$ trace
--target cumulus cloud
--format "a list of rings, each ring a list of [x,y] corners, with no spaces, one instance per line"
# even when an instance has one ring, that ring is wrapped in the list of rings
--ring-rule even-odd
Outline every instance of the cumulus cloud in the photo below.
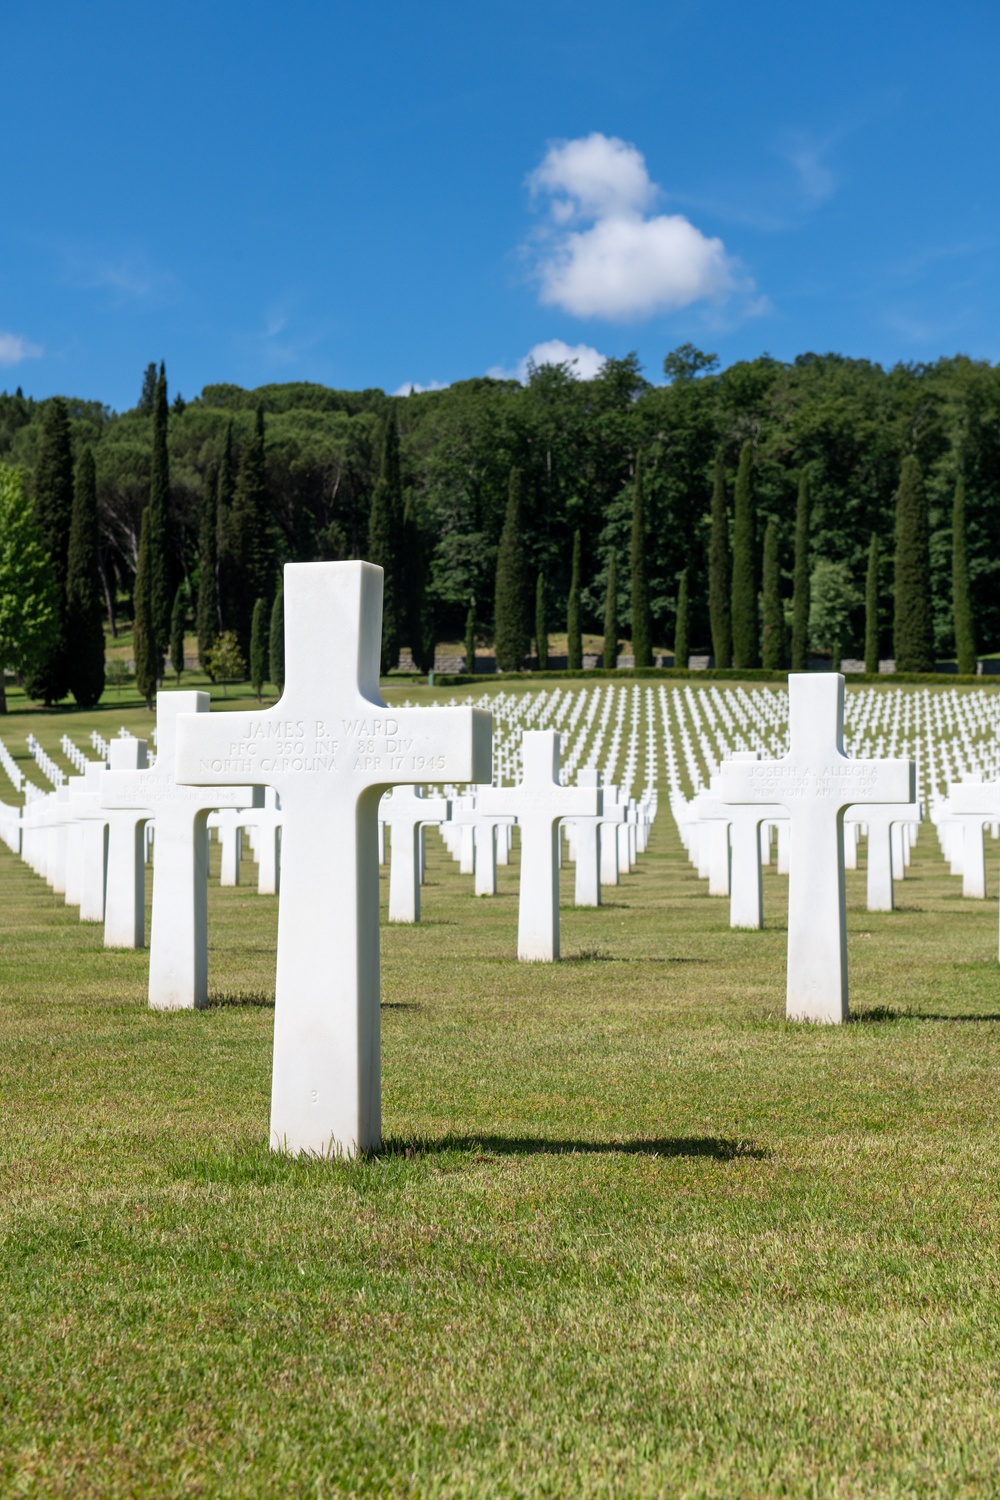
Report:
[[[0,365],[16,365],[27,359],[40,357],[43,352],[42,348],[21,336],[8,332],[0,332]]]
[[[682,308],[702,300],[721,302],[736,286],[734,267],[721,240],[704,235],[684,215],[650,213],[661,191],[650,179],[644,158],[635,145],[595,132],[587,137],[555,143],[527,181],[534,197],[545,201],[547,220],[533,246],[542,302],[559,307],[576,316],[628,321]]]
[[[569,345],[558,338],[535,344],[513,369],[493,365],[486,374],[494,379],[516,379],[523,384],[527,382],[531,368],[547,365],[568,365],[572,375],[577,379],[590,380],[598,374],[605,361],[606,357],[587,344]]]
[[[407,396],[412,393],[419,393],[447,389],[449,383],[433,380],[427,384],[422,384],[418,382],[405,381],[392,392],[393,396]]]

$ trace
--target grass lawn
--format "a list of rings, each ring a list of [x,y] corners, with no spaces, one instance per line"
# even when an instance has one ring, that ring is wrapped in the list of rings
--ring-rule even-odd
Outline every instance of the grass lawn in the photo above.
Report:
[[[785,880],[765,875],[766,931],[730,933],[727,902],[710,899],[684,859],[664,800],[647,856],[598,912],[563,911],[563,964],[532,967],[515,962],[516,868],[500,871],[501,895],[478,902],[434,834],[420,927],[382,927],[384,1150],[354,1164],[282,1160],[266,1150],[277,901],[256,895],[249,861],[240,889],[210,888],[210,1007],[205,1013],[152,1014],[145,1008],[145,953],[113,953],[0,845],[0,1493],[37,1496],[759,1496],[978,1495],[997,1493],[1000,1434],[1000,997],[996,902],[963,901],[925,826],[894,915],[864,911],[864,871],[848,875],[853,1024],[828,1030],[783,1021]],[[0,733],[19,756],[30,728],[53,753],[60,735],[151,721],[113,698],[106,713],[10,714]]]

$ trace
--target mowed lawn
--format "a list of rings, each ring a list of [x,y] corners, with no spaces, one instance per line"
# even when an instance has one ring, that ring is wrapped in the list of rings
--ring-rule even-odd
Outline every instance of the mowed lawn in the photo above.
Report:
[[[277,900],[256,895],[249,860],[240,889],[210,888],[210,1007],[205,1013],[151,1014],[145,1006],[145,953],[111,953],[11,854],[0,846],[0,1493],[19,1495],[751,1496],[978,1495],[997,1493],[1000,1475],[1000,994],[996,902],[963,901],[926,826],[892,916],[864,912],[864,871],[848,876],[853,1024],[828,1030],[783,1021],[785,880],[766,873],[767,931],[731,934],[726,902],[709,898],[682,855],[664,798],[648,855],[597,912],[571,909],[572,867],[564,870],[561,965],[516,963],[516,867],[501,872],[501,895],[478,901],[434,834],[420,927],[382,929],[383,1151],[354,1163],[291,1161],[266,1150]],[[11,716],[0,732],[19,753],[30,727],[51,751],[64,729],[84,744],[83,716]]]

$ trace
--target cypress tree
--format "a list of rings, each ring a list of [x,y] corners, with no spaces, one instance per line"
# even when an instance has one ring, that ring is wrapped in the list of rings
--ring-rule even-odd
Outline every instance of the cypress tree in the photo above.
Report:
[[[137,411],[143,415],[152,415],[155,404],[157,377],[157,367],[154,360],[145,369]]]
[[[284,633],[283,584],[279,581],[271,611],[269,637],[268,680],[274,683],[280,695],[284,686]]]
[[[965,493],[964,478],[960,475],[957,480],[953,504],[952,539],[953,610],[957,668],[959,673],[975,674],[977,667],[977,654],[970,595],[965,509]]]
[[[412,490],[408,490],[405,497],[404,517],[405,598],[407,610],[406,633],[417,672],[426,673],[433,669],[436,643],[434,639],[426,596],[425,559],[423,531],[419,521],[416,498]]]
[[[579,671],[582,667],[582,640],[580,615],[581,563],[581,532],[576,530],[573,538],[571,579],[567,611],[567,670]]]
[[[153,697],[162,673],[162,658],[159,651],[153,623],[151,598],[150,508],[147,504],[142,515],[138,560],[133,593],[134,616],[133,635],[136,686],[148,709],[152,709]]]
[[[763,618],[762,665],[769,670],[779,670],[785,666],[786,647],[784,611],[780,589],[779,544],[778,523],[773,515],[768,521],[765,532],[763,564]]]
[[[526,570],[521,525],[521,484],[519,470],[511,469],[506,511],[499,544],[496,569],[494,631],[497,668],[501,671],[518,671],[522,669],[530,644],[526,605]]]
[[[66,632],[68,558],[74,494],[74,474],[68,409],[62,398],[56,398],[48,404],[43,418],[40,453],[35,472],[34,522],[51,559],[58,595],[58,619],[46,645],[25,677],[29,696],[42,699],[49,706],[64,697],[69,689]]]
[[[188,605],[188,590],[186,582],[182,582],[177,588],[172,607],[170,625],[170,660],[179,685],[184,668],[184,650]]]
[[[261,596],[255,602],[252,617],[250,652],[250,682],[259,703],[261,701],[267,670],[268,640],[268,628],[267,607],[265,601]]]
[[[266,476],[263,407],[258,404],[253,432],[242,453],[228,523],[228,539],[230,559],[233,571],[234,605],[233,618],[228,622],[236,632],[243,657],[249,653],[253,611],[258,597],[269,600],[275,572],[276,548]]]
[[[709,553],[709,608],[713,651],[716,667],[729,668],[732,663],[732,623],[730,599],[730,554],[724,457],[720,447],[715,458],[711,511],[711,527]]]
[[[641,453],[636,456],[634,483],[630,565],[631,569],[631,622],[634,663],[635,668],[652,666],[652,658],[646,551],[647,545],[644,510],[642,460]]]
[[[894,650],[896,670],[921,672],[933,669],[933,637],[931,611],[929,537],[927,504],[919,462],[913,454],[904,459],[897,498],[894,603]]]
[[[473,599],[469,605],[466,622],[465,639],[465,673],[474,674],[476,669],[475,632],[475,605]]]
[[[755,525],[752,479],[752,446],[749,441],[743,444],[734,492],[733,563],[732,590],[732,619],[733,665],[737,668],[755,668],[759,660],[759,631],[754,539]]]
[[[877,534],[873,532],[870,543],[866,580],[865,599],[865,672],[874,674],[878,672],[879,666],[879,592],[878,585],[879,547]]]
[[[808,474],[805,469],[800,474],[797,499],[793,585],[793,611],[791,669],[796,672],[808,670],[808,627],[810,603],[809,542],[810,524],[810,503]]]
[[[231,420],[228,424],[218,472],[216,500],[217,540],[218,616],[217,631],[230,628],[237,612],[238,579],[232,552],[232,509],[235,492],[235,464],[233,452],[233,428]]]
[[[689,640],[689,577],[688,568],[681,571],[678,591],[674,649],[674,667],[687,669],[690,655]]]
[[[613,550],[609,557],[604,619],[603,664],[606,669],[614,669],[617,665],[618,643],[617,579],[616,572],[616,556]]]
[[[217,534],[217,503],[218,471],[212,466],[206,477],[199,524],[199,570],[196,623],[199,662],[204,670],[219,629],[218,619]]]
[[[99,701],[104,688],[105,666],[102,591],[100,574],[95,461],[91,447],[83,448],[76,467],[67,567],[66,604],[66,656],[68,685],[80,707],[91,708]]]
[[[170,475],[167,439],[169,418],[165,366],[161,363],[154,400],[152,454],[149,504],[150,514],[150,579],[152,619],[159,653],[162,658],[169,645],[173,597],[172,558],[169,518]]]
[[[381,670],[383,674],[397,668],[402,630],[405,622],[405,603],[401,587],[401,554],[403,527],[403,508],[398,436],[394,409],[390,409],[383,431],[380,473],[374,488],[369,519],[368,560],[383,568],[383,605]]]
[[[536,591],[535,629],[537,668],[540,673],[548,670],[548,637],[544,577],[540,570],[537,576]]]

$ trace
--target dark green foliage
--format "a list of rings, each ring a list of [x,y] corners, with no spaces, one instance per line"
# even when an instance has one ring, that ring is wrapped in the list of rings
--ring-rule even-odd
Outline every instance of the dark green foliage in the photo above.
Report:
[[[185,634],[189,604],[189,590],[186,582],[182,582],[177,588],[172,606],[170,626],[170,661],[179,686],[184,667],[184,656]]]
[[[507,506],[497,554],[494,621],[494,634],[497,668],[501,671],[520,671],[530,646],[530,630],[527,619],[526,576],[525,555],[521,527],[521,477],[516,467],[510,474]]]
[[[537,670],[544,673],[548,668],[548,634],[544,574],[540,571],[537,576],[536,589],[535,629]]]
[[[879,544],[877,534],[873,532],[870,543],[866,578],[865,601],[865,640],[864,657],[866,673],[877,673],[879,669]]]
[[[99,556],[99,539],[95,460],[89,444],[82,450],[76,468],[67,568],[66,601],[66,658],[68,685],[80,707],[92,708],[99,700],[104,689],[105,667],[102,591]]]
[[[799,476],[796,511],[793,586],[793,605],[791,669],[798,672],[808,670],[808,633],[810,602],[809,596],[810,578],[809,555],[810,531],[810,500],[808,474],[804,469]]]
[[[267,676],[268,640],[268,612],[265,600],[259,597],[255,602],[252,616],[250,650],[250,683],[259,702],[262,697],[263,689]]]
[[[631,623],[634,663],[637,668],[652,665],[651,626],[649,600],[647,546],[643,486],[642,454],[637,453],[634,476],[630,559],[631,581]]]
[[[59,600],[58,617],[45,647],[40,649],[25,679],[28,694],[50,705],[65,697],[69,689],[66,630],[68,556],[74,493],[74,475],[69,415],[66,401],[56,397],[47,405],[43,419],[40,449],[35,474],[34,499],[34,521],[51,561]]]
[[[269,636],[268,679],[275,685],[280,695],[284,686],[284,630],[283,585],[279,582],[271,611]]]
[[[403,577],[406,612],[405,636],[410,648],[414,664],[418,672],[425,673],[433,670],[436,643],[426,596],[426,563],[423,532],[418,513],[417,497],[411,488],[406,493],[404,508],[404,522]]]
[[[219,465],[216,497],[218,594],[219,598],[219,619],[217,629],[230,628],[239,608],[239,577],[232,542],[232,513],[236,481],[236,471],[233,442],[233,424],[230,420],[226,427],[224,441]]]
[[[170,468],[167,442],[169,418],[165,369],[161,362],[154,400],[151,472],[149,498],[150,520],[150,596],[153,626],[160,655],[164,655],[169,647],[171,614],[174,594],[172,559],[173,555],[170,521]]]
[[[397,667],[406,613],[406,604],[402,582],[403,504],[398,437],[395,409],[391,408],[383,429],[380,473],[374,487],[369,520],[367,560],[383,568],[383,610],[381,672],[385,674]]]
[[[609,556],[604,616],[603,665],[606,669],[613,669],[617,666],[618,644],[618,612],[616,558],[613,550]]]
[[[156,361],[151,361],[145,370],[137,410],[140,414],[148,416],[153,414],[155,406],[157,382],[157,368]]]
[[[153,697],[162,674],[162,657],[158,647],[153,619],[151,598],[150,507],[146,506],[142,515],[138,558],[133,595],[134,612],[133,637],[136,688],[150,710],[153,705]]]
[[[977,653],[970,597],[965,508],[965,479],[960,475],[956,481],[952,517],[952,591],[957,669],[959,673],[974,674],[977,669]]]
[[[476,668],[476,640],[475,607],[474,602],[470,602],[467,614],[465,630],[465,673],[474,675]]]
[[[689,592],[688,571],[685,567],[680,576],[677,601],[674,647],[674,667],[687,668],[690,656],[689,633]]]
[[[716,667],[729,668],[732,664],[732,637],[730,555],[725,466],[723,452],[719,448],[715,457],[711,506],[711,524],[709,548],[709,609],[713,652]]]
[[[734,493],[732,616],[733,667],[752,668],[759,664],[759,626],[755,547],[755,519],[752,477],[753,449],[749,441],[742,446]]]
[[[227,524],[227,544],[231,569],[232,615],[227,622],[236,633],[242,655],[246,658],[249,651],[253,612],[258,597],[270,601],[276,565],[276,541],[266,475],[263,407],[258,407],[253,431],[241,454],[239,469]]]
[[[202,497],[199,525],[197,614],[196,623],[199,662],[204,669],[219,628],[217,535],[218,531],[217,502],[218,472],[212,467],[208,472]]]
[[[0,713],[7,713],[4,670],[8,668],[25,673],[41,653],[45,652],[58,629],[60,599],[51,562],[33,517],[31,505],[24,493],[23,470],[0,463]]]
[[[933,636],[930,589],[930,565],[927,503],[919,461],[913,454],[904,458],[897,498],[894,597],[894,655],[897,670],[922,672],[933,670]]]
[[[765,669],[780,670],[786,665],[786,641],[784,611],[781,593],[779,550],[779,531],[777,519],[772,516],[768,521],[765,531],[763,563],[763,605],[762,664]]]
[[[581,533],[576,529],[573,539],[571,578],[567,610],[567,666],[569,670],[580,670],[582,666],[582,639],[580,609],[581,545]]]

